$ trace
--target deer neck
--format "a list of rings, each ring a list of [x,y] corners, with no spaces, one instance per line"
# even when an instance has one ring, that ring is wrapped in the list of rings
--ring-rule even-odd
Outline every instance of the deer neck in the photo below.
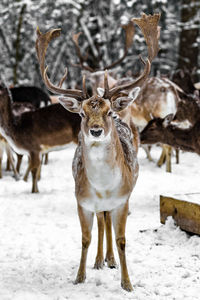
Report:
[[[120,158],[122,153],[122,149],[121,144],[115,127],[113,123],[112,130],[104,140],[100,141],[90,142],[87,138],[83,137],[83,158],[87,177],[90,183],[95,189],[100,190],[104,190],[106,189],[111,190],[115,188],[119,183],[121,179],[122,175],[120,164],[121,163]]]

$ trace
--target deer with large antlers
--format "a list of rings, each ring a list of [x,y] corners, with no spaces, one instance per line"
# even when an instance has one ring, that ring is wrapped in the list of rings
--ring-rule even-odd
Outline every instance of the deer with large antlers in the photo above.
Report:
[[[107,240],[107,249],[106,260],[109,267],[114,267],[115,263],[112,246],[111,219],[114,226],[116,241],[121,267],[121,287],[127,291],[132,291],[132,286],[129,277],[126,263],[125,248],[125,229],[129,203],[129,199],[136,182],[138,175],[138,165],[137,161],[136,148],[133,143],[132,132],[129,126],[120,120],[114,118],[114,113],[126,109],[134,100],[137,96],[141,87],[149,75],[151,66],[151,62],[158,50],[158,43],[159,29],[158,27],[159,15],[149,16],[143,14],[140,19],[132,19],[141,29],[148,45],[148,58],[146,61],[142,60],[145,66],[144,71],[138,79],[127,84],[121,85],[110,89],[108,83],[107,72],[105,72],[104,81],[104,91],[88,97],[85,82],[85,78],[83,76],[83,89],[63,89],[62,84],[66,76],[66,72],[58,86],[54,85],[50,80],[47,74],[47,66],[45,69],[45,56],[48,43],[54,38],[60,35],[60,29],[54,29],[43,35],[37,28],[37,35],[36,48],[42,76],[47,87],[50,91],[64,95],[59,98],[60,103],[69,111],[80,115],[82,120],[78,146],[75,153],[73,161],[73,174],[75,182],[75,191],[78,207],[78,211],[82,232],[82,253],[78,272],[75,283],[83,283],[86,277],[86,263],[88,248],[91,241],[91,233],[94,213],[96,213],[98,222],[98,249],[95,264],[95,268],[102,268],[104,263],[103,250],[103,243],[104,227],[105,225]],[[128,95],[131,90],[131,96]]]
[[[119,113],[120,117],[121,118],[130,125],[130,118],[137,127],[138,131],[142,131],[152,117],[163,117],[170,113],[176,113],[178,98],[176,89],[180,89],[179,87],[166,78],[152,77],[147,79],[140,92],[136,100],[128,108]],[[129,77],[121,78],[117,81],[113,68],[120,64],[127,56],[129,48],[132,46],[133,40],[135,33],[135,28],[133,22],[129,21],[128,23],[121,26],[123,29],[125,34],[123,55],[112,63],[106,66],[105,65],[100,69],[95,69],[90,66],[91,60],[88,60],[88,55],[83,55],[79,42],[79,39],[82,33],[80,32],[72,36],[76,51],[77,56],[79,63],[73,65],[82,69],[82,70],[90,84],[87,88],[88,92],[94,91],[93,93],[104,86],[104,70],[111,70],[108,74],[108,82],[109,88],[112,88],[122,84],[133,80]],[[171,148],[167,145],[162,145],[163,151],[157,165],[161,166],[166,159],[166,171],[171,173]],[[146,145],[142,145],[146,153],[149,160],[153,160],[150,154],[150,147]],[[139,135],[133,126],[132,130],[135,140],[139,139]],[[97,64],[93,62],[93,66]],[[100,65],[103,65],[102,60]]]

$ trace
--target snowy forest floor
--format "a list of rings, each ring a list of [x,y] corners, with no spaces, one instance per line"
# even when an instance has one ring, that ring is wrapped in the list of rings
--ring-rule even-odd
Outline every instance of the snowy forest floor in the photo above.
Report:
[[[76,207],[76,202],[74,194],[74,183],[71,172],[71,164],[74,152],[75,146],[70,144],[67,149],[49,154],[49,164],[42,167],[42,177],[39,183],[40,194],[31,194],[31,180],[26,184],[22,179],[17,182],[10,176],[9,172],[4,172],[0,184],[0,300],[28,300],[103,299],[116,300],[120,299],[158,300],[199,299],[200,291],[200,237],[195,235],[191,236],[177,228],[170,218],[165,225],[160,224],[159,211],[159,195],[170,195],[190,193],[198,193],[196,199],[200,196],[200,188],[199,184],[200,174],[200,157],[195,154],[181,152],[179,165],[175,165],[175,159],[173,157],[172,174],[165,173],[165,166],[158,168],[155,163],[159,156],[161,149],[154,146],[152,152],[154,162],[147,161],[144,151],[140,148],[139,155],[140,173],[137,183],[130,200],[130,209],[131,213],[128,218],[126,233],[127,245],[126,249],[129,274],[135,291],[130,294],[120,288],[120,269],[108,269],[105,264],[104,270],[97,270],[93,269],[96,254],[97,242],[97,229],[96,220],[94,220],[91,245],[89,249],[87,265],[87,276],[85,284],[73,285],[79,263],[81,251],[81,232]],[[119,261],[115,245],[114,246],[115,257],[119,266]],[[22,172],[26,167],[26,162],[24,161]]]

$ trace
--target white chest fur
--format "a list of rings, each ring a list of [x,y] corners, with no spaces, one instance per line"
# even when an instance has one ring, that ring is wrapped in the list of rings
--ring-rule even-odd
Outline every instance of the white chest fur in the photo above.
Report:
[[[87,166],[86,171],[88,179],[90,184],[89,197],[84,199],[83,200],[81,205],[86,209],[93,212],[109,211],[126,202],[128,196],[119,197],[119,191],[121,187],[121,180],[122,176],[120,168],[117,166],[112,167],[112,165],[108,160],[109,155],[107,145],[105,144],[100,144],[98,147],[94,146],[87,150]],[[112,158],[115,159],[116,154],[112,152]]]

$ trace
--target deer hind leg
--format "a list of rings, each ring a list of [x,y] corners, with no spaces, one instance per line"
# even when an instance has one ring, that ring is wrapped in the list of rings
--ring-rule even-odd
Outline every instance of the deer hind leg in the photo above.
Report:
[[[7,144],[6,147],[6,151],[7,157],[9,161],[11,166],[14,173],[14,176],[16,180],[19,180],[19,174],[16,168],[14,163],[14,159],[12,154],[10,146]]]
[[[22,161],[23,155],[17,154],[17,164],[16,169],[18,173],[20,173],[20,169]]]
[[[105,223],[106,231],[106,235],[107,249],[105,261],[107,262],[107,266],[110,268],[116,268],[116,264],[117,265],[115,260],[113,251],[112,234],[112,223],[111,216],[110,212],[104,212]]]
[[[78,206],[78,211],[80,222],[82,233],[82,251],[80,263],[79,268],[75,282],[74,281],[75,284],[82,283],[85,281],[86,275],[86,263],[88,250],[91,240],[91,233],[93,222],[93,220],[94,214],[84,209],[79,205]]]
[[[104,229],[104,212],[102,212],[95,214],[97,215],[98,231],[98,243],[97,254],[94,266],[95,269],[102,269],[104,265],[103,247]]]
[[[37,193],[39,192],[37,182],[38,182],[38,178],[40,167],[40,162],[39,153],[37,153],[31,152],[30,155],[30,168],[32,175],[32,193]]]
[[[112,214],[113,226],[114,226],[116,242],[120,261],[121,269],[121,285],[124,290],[129,291],[129,292],[133,290],[133,288],[130,281],[127,268],[125,250],[126,239],[125,238],[125,233],[126,221],[128,213],[128,202],[127,200],[126,204],[121,206],[113,211]]]

